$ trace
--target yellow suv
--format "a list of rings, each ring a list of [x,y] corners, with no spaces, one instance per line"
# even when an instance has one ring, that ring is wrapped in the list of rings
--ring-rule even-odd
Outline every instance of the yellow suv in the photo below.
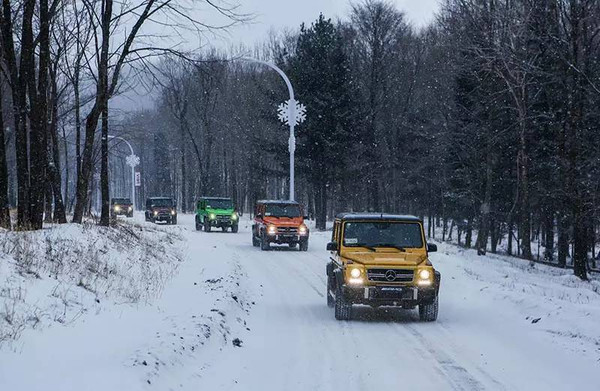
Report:
[[[335,220],[331,242],[327,246],[327,250],[331,252],[331,258],[327,266],[327,305],[335,308],[335,318],[339,320],[351,320],[353,304],[369,305],[373,307],[386,306],[396,306],[408,309],[418,306],[421,321],[436,321],[438,313],[438,298],[441,276],[433,267],[428,257],[428,253],[437,251],[437,245],[426,243],[422,222],[418,217],[384,214],[349,213],[338,215]]]

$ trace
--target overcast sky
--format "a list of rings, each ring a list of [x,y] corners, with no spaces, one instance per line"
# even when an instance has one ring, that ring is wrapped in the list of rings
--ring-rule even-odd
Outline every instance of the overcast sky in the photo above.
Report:
[[[230,32],[225,44],[234,44],[243,43],[247,45],[252,45],[263,40],[271,29],[278,30],[285,28],[298,28],[302,22],[310,23],[318,18],[319,13],[323,13],[326,17],[334,19],[338,17],[344,18],[349,14],[350,6],[350,0],[239,0],[242,12],[253,14],[255,18],[252,24],[238,27]],[[398,8],[405,12],[408,18],[414,26],[419,27],[429,24],[438,8],[438,0],[390,0],[391,3],[397,4]]]
[[[266,40],[270,30],[279,31],[283,29],[296,29],[304,22],[309,24],[317,19],[320,13],[331,19],[346,18],[350,11],[350,0],[237,0],[240,6],[239,13],[252,14],[254,18],[251,23],[233,28],[226,34],[219,37],[211,37],[210,41],[207,46],[225,48],[236,47],[242,44],[251,47]],[[422,27],[428,24],[433,18],[439,7],[439,0],[388,0],[404,12],[412,25],[416,27]],[[148,94],[144,89],[136,88],[135,90],[127,92],[111,100],[111,108],[127,111],[143,109],[151,106],[153,101],[153,93]],[[216,16],[208,10],[198,10],[197,18],[211,18]],[[190,38],[187,46],[191,49],[196,47],[197,40]],[[224,22],[216,20],[204,20],[205,22],[218,24]]]

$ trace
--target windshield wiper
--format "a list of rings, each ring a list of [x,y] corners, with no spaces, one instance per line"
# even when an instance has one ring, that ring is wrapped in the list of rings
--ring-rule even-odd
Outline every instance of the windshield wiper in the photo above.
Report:
[[[394,248],[402,252],[406,252],[406,250],[404,247],[393,244],[384,243],[382,244],[377,244],[376,247],[387,247]]]
[[[351,245],[346,247],[362,247],[367,249],[373,252],[376,252],[376,248],[363,244],[353,244]]]

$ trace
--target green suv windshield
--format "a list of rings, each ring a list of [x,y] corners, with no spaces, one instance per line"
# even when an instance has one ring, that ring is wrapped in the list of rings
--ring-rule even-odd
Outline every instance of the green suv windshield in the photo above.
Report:
[[[207,199],[206,202],[206,209],[223,209],[228,210],[233,209],[233,203],[231,200],[211,199]]]
[[[421,248],[423,244],[420,225],[416,223],[398,222],[347,222],[345,225],[344,240],[344,246],[349,247],[391,247],[400,249],[407,248]]]

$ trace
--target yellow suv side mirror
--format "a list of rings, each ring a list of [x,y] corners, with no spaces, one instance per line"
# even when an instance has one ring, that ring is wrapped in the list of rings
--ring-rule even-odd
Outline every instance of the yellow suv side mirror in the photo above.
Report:
[[[438,250],[437,245],[435,244],[427,244],[427,251],[430,252],[437,252]]]
[[[326,247],[327,251],[338,251],[338,246],[337,242],[329,242]]]

